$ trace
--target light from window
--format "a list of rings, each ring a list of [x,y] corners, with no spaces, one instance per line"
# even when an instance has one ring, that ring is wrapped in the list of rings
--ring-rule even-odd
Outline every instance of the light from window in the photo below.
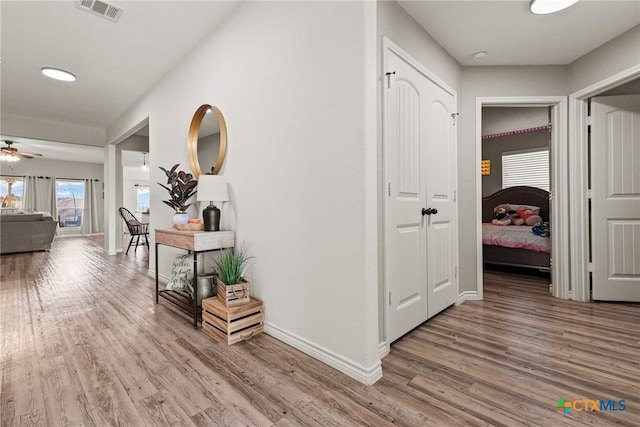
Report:
[[[139,213],[148,213],[149,209],[150,199],[150,195],[149,186],[141,185],[137,185],[137,207],[136,211]]]
[[[56,180],[56,193],[59,227],[80,227],[82,224],[84,201],[84,181],[66,181]]]
[[[540,188],[549,191],[550,184],[549,171],[549,149],[542,150],[511,152],[503,153],[502,158],[502,176],[503,188],[507,188],[515,186],[527,186]]]
[[[22,177],[0,177],[0,207],[5,211],[22,210],[23,204],[23,196],[24,182]]]

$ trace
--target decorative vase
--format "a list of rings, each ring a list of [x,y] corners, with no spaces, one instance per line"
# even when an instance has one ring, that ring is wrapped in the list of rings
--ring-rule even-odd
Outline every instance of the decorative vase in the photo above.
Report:
[[[188,214],[184,212],[178,212],[174,214],[173,219],[173,224],[177,225],[188,224],[190,219],[189,214]]]

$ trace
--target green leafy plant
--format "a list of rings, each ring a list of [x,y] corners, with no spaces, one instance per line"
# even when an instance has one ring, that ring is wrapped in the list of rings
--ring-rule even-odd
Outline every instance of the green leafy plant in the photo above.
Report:
[[[187,173],[183,171],[176,171],[180,164],[176,164],[169,170],[162,167],[158,167],[167,175],[167,185],[159,184],[169,192],[170,198],[169,200],[163,200],[162,202],[172,208],[177,213],[179,212],[184,213],[191,204],[192,203],[187,203],[188,199],[197,193],[196,188],[198,182],[191,173]]]
[[[218,278],[224,285],[231,285],[238,284],[245,281],[242,275],[249,261],[253,257],[248,254],[248,250],[244,247],[233,248],[223,253],[216,259],[216,263],[218,271]]]

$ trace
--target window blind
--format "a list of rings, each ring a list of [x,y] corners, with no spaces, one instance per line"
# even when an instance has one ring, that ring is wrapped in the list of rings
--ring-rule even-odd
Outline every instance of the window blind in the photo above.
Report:
[[[550,184],[549,171],[549,149],[521,152],[503,153],[502,160],[502,176],[503,188],[523,185],[540,188],[549,191]]]

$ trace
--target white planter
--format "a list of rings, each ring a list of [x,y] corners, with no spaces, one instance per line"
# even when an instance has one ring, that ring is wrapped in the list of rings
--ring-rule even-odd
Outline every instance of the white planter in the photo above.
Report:
[[[185,213],[175,213],[173,217],[173,224],[177,225],[188,224],[190,219],[189,214]]]

